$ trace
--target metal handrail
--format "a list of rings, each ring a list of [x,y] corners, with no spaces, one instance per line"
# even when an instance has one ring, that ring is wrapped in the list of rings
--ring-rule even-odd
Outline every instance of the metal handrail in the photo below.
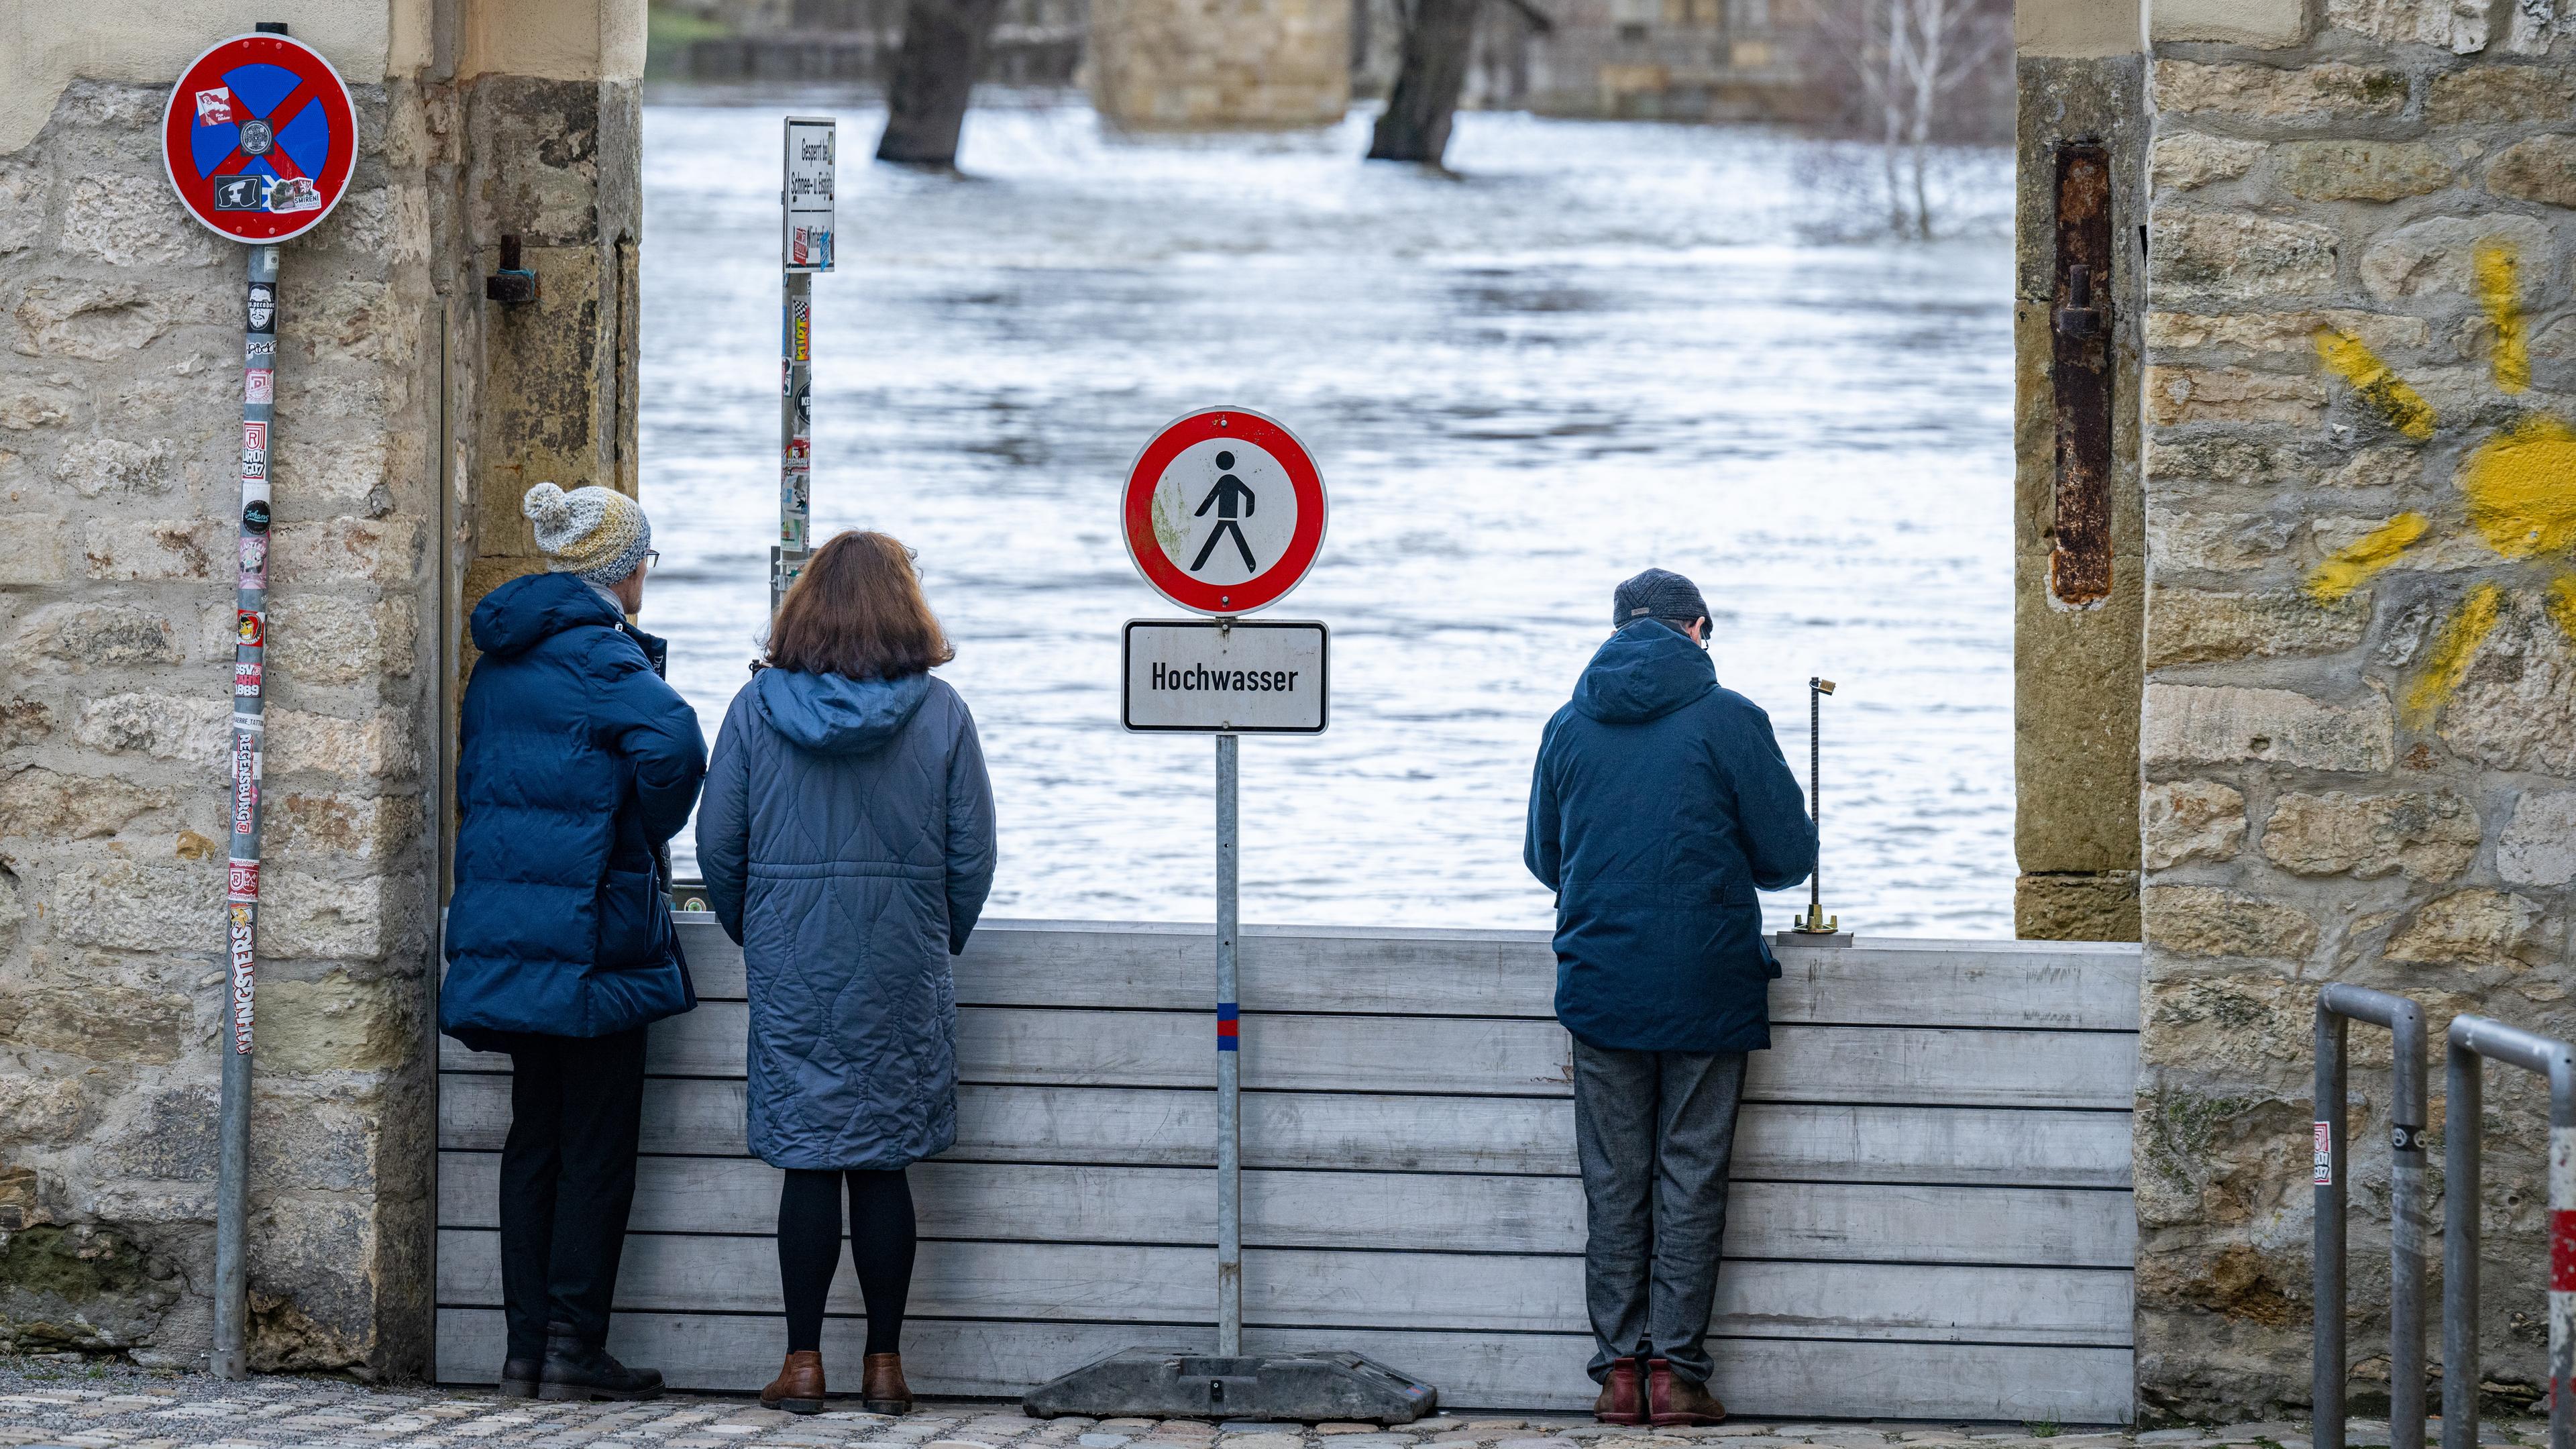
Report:
[[[2551,1449],[2576,1449],[2576,1406],[2570,1406],[2571,1369],[2576,1369],[2576,1046],[2479,1016],[2462,1014],[2449,1026],[2447,1054],[2445,1280],[2443,1298],[2443,1449],[2477,1449],[2480,1366],[2478,1334],[2483,1059],[2491,1058],[2547,1077],[2550,1086],[2549,1237],[2551,1243],[2548,1352]]]
[[[2426,1269],[2423,1228],[2424,1126],[2427,1115],[2428,1036],[2424,1012],[2414,1001],[2392,994],[2335,982],[2322,990],[2315,1012],[2314,1329],[2312,1440],[2315,1449],[2345,1449],[2347,1365],[2346,1037],[2352,1019],[2385,1027],[2393,1032],[2390,1349],[2390,1449],[2423,1449],[2425,1422],[2424,1304]]]

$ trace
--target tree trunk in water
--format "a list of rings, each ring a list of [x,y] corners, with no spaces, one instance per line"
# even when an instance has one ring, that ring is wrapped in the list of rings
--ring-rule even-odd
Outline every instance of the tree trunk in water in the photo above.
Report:
[[[963,121],[987,40],[998,14],[1001,0],[907,0],[902,43],[889,90],[889,117],[877,149],[877,160],[912,165],[953,168]]]
[[[1405,32],[1399,72],[1387,107],[1377,122],[1368,158],[1440,164],[1465,79],[1479,0],[1413,0],[1411,22]]]

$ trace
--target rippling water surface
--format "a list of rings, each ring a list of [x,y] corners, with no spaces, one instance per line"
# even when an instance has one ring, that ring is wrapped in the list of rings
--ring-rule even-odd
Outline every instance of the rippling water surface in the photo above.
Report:
[[[1244,914],[1249,921],[1542,927],[1552,905],[1519,861],[1527,781],[1539,731],[1606,630],[1613,584],[1649,563],[1689,573],[1711,598],[1719,678],[1768,709],[1803,773],[1810,673],[1840,681],[1825,718],[1827,904],[1868,934],[2010,934],[2009,253],[1990,216],[2010,205],[2004,159],[1967,165],[1961,205],[1988,210],[1985,238],[1919,246],[1815,240],[1831,149],[1753,131],[1460,116],[1447,178],[1362,162],[1364,121],[1319,135],[1117,142],[1081,107],[978,109],[952,179],[867,164],[881,112],[843,103],[840,270],[816,279],[814,505],[817,532],[874,526],[910,543],[960,655],[944,672],[974,708],[997,787],[1003,835],[994,915],[1206,920],[1212,908],[1212,746],[1206,738],[1125,735],[1116,724],[1119,623],[1175,613],[1136,578],[1115,531],[1118,485],[1135,449],[1173,415],[1222,401],[1286,420],[1317,453],[1333,500],[1323,560],[1273,617],[1320,617],[1334,629],[1332,731],[1319,739],[1249,739],[1242,750]],[[755,647],[775,505],[779,105],[657,104],[646,109],[642,477],[663,558],[644,621],[673,640],[673,676],[713,733]],[[1782,924],[1804,891],[1772,901]]]

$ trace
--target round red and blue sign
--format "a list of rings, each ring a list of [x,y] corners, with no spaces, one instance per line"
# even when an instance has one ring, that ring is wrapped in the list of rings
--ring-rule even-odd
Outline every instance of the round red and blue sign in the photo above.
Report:
[[[1319,553],[1326,526],[1327,499],[1319,471],[1307,449],[1281,422],[1242,408],[1209,408],[1183,416],[1159,431],[1144,447],[1129,470],[1122,507],[1122,533],[1139,572],[1158,592],[1184,608],[1222,617],[1247,614],[1275,604],[1302,580]]]
[[[184,207],[209,229],[234,240],[264,244],[299,236],[324,220],[347,188],[356,153],[357,123],[348,91],[329,63],[313,48],[282,34],[258,33],[229,38],[207,49],[182,71],[165,111],[163,133],[166,170]]]

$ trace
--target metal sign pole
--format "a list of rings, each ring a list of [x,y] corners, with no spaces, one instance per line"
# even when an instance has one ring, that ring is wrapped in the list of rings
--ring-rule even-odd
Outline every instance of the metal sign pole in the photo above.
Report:
[[[241,1378],[246,1373],[246,1181],[253,1064],[253,1007],[261,813],[260,786],[264,736],[263,688],[270,494],[267,465],[271,452],[279,249],[271,244],[250,248],[245,302],[244,381],[239,479],[236,669],[233,689],[231,823],[226,890],[230,981],[221,1081],[214,1338],[209,1366],[222,1378]]]
[[[1218,1139],[1217,1144],[1218,1208],[1218,1356],[1231,1358],[1241,1356],[1242,1294],[1240,1211],[1239,1022],[1237,951],[1238,917],[1238,737],[1230,732],[1216,735],[1216,918]]]
[[[811,272],[789,269],[783,275],[781,472],[779,483],[780,525],[777,546],[773,548],[772,615],[801,569],[810,546],[810,510]]]
[[[812,276],[833,267],[836,176],[836,121],[831,118],[790,116],[785,119],[782,182],[782,405],[779,492],[780,528],[772,554],[771,615],[801,572],[810,550]]]
[[[1321,544],[1327,499],[1311,455],[1286,427],[1249,410],[1210,407],[1185,415],[1156,433],[1130,467],[1119,511],[1127,549],[1146,582],[1175,604],[1212,617],[1185,621],[1130,620],[1122,635],[1121,723],[1127,730],[1208,733],[1215,736],[1217,1330],[1213,1355],[1203,1339],[1183,1345],[1140,1345],[1113,1353],[1028,1390],[1021,1404],[1037,1418],[1185,1417],[1194,1419],[1412,1422],[1437,1407],[1437,1388],[1353,1351],[1320,1348],[1247,1356],[1243,1340],[1239,962],[1239,752],[1242,733],[1321,734],[1328,723],[1329,633],[1320,623],[1240,619],[1276,602],[1304,576]],[[1219,563],[1217,583],[1193,573],[1229,539],[1252,578],[1233,579],[1231,564]],[[1273,554],[1282,516],[1290,520],[1287,544]],[[1256,563],[1256,541],[1271,560],[1266,570]],[[1249,536],[1241,519],[1263,519]]]

